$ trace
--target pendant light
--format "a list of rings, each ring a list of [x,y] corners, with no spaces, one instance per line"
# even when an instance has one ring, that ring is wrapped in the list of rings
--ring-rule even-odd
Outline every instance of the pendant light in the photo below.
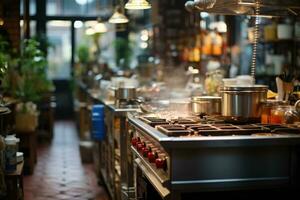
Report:
[[[129,0],[125,5],[125,9],[136,10],[149,9],[151,8],[151,4],[146,0]]]
[[[100,18],[97,20],[99,22],[93,27],[95,31],[95,33],[103,33],[107,32],[107,28],[105,24],[102,22]]]
[[[91,35],[95,34],[95,30],[91,27],[88,27],[85,32],[86,35]]]
[[[3,5],[0,5],[0,26],[3,26],[4,24],[4,16],[2,15],[4,12]]]
[[[3,26],[4,24],[4,20],[1,16],[0,18],[0,26]]]
[[[112,15],[108,21],[110,22],[108,23],[117,24],[128,23],[129,21],[127,17],[123,14],[120,6],[116,6],[114,14]]]

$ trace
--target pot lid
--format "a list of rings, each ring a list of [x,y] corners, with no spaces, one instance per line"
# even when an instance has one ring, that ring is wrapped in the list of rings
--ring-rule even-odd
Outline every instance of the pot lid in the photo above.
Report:
[[[225,86],[221,88],[221,91],[266,91],[268,90],[268,86],[264,85],[251,85],[247,86],[243,85],[242,86],[238,85],[228,85],[230,86]]]
[[[215,96],[195,96],[190,99],[193,101],[201,101],[206,100],[204,101],[211,100],[221,100],[221,97]]]

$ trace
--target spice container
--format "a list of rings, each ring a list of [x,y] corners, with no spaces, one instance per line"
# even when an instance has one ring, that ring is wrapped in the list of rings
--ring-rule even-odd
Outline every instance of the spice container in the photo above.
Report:
[[[287,105],[287,102],[274,100],[268,100],[264,102],[263,101],[262,106],[261,123],[263,124],[267,124],[271,123],[271,110],[274,108],[276,108],[276,106],[280,106]]]
[[[283,105],[279,105],[281,106],[277,106],[271,109],[270,123],[273,124],[284,124],[285,122],[285,114],[288,110],[289,111],[293,110],[293,106]]]
[[[17,157],[18,145],[17,145],[20,140],[13,135],[8,135],[5,139],[5,146],[6,144],[5,153],[5,170],[8,172],[13,172],[16,170],[17,162]]]

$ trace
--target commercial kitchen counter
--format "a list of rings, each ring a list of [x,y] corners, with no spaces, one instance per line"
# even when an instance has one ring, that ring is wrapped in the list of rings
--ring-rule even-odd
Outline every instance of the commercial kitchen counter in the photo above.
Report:
[[[219,136],[168,136],[160,130],[151,126],[140,119],[138,115],[129,114],[128,118],[131,129],[134,133],[131,148],[135,158],[135,162],[137,167],[153,186],[161,197],[163,199],[180,200],[183,194],[214,191],[232,191],[277,188],[299,188],[300,182],[300,132],[286,133],[271,133],[251,134]],[[149,152],[156,155],[156,161],[152,159],[151,153],[149,158]]]

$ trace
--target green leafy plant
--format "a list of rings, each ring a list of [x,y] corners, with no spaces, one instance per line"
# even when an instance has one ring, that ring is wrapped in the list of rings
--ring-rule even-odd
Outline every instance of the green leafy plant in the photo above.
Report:
[[[87,64],[90,59],[89,54],[89,50],[88,46],[84,45],[80,45],[77,50],[77,55],[79,62],[83,64]]]
[[[8,67],[8,63],[10,59],[9,44],[9,43],[4,37],[0,35],[0,79],[2,80],[4,77],[7,71]]]
[[[19,67],[17,71],[17,85],[15,93],[15,96],[24,102],[32,101],[35,102],[41,99],[43,93],[48,92],[53,86],[51,81],[47,79],[46,69],[47,63],[46,56],[45,58],[44,52],[41,51],[39,47],[39,42],[33,39],[24,40],[22,45],[21,54],[19,60]]]
[[[114,41],[114,45],[116,54],[116,63],[120,68],[124,70],[125,69],[129,69],[130,67],[131,60],[133,53],[132,47],[130,41],[127,39],[122,38],[118,38]]]

